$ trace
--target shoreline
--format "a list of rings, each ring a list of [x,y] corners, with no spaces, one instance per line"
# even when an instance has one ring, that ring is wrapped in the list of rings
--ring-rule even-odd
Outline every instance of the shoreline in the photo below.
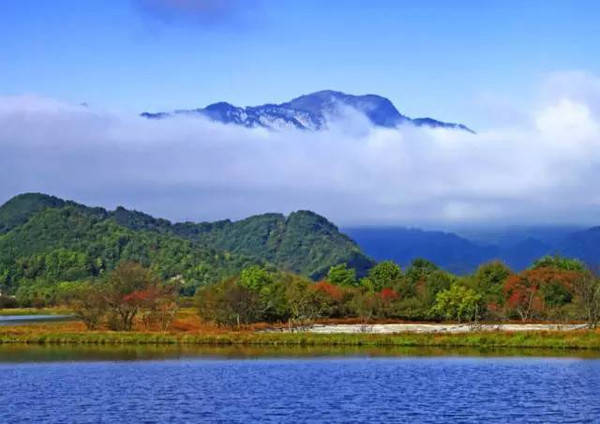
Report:
[[[448,333],[456,334],[460,333],[463,334],[475,332],[516,332],[539,331],[572,331],[583,330],[588,328],[587,324],[528,323],[520,324],[488,324],[484,323],[478,324],[409,323],[363,324],[322,324],[316,323],[305,329],[306,332],[320,334],[389,334],[412,333],[420,334],[435,333],[447,334]],[[265,332],[290,332],[286,328],[267,330]]]
[[[569,349],[576,349],[600,351],[600,331],[574,330],[569,332],[547,331],[446,333],[350,334],[346,333],[330,334],[322,334],[302,332],[290,333],[268,333],[230,332],[219,334],[195,333],[122,332],[102,331],[49,331],[25,332],[13,327],[5,327],[0,330],[0,345],[16,344],[29,345],[194,345],[217,346],[271,346],[275,347],[298,346],[415,347],[458,347],[491,349],[498,348],[537,348],[562,350]]]

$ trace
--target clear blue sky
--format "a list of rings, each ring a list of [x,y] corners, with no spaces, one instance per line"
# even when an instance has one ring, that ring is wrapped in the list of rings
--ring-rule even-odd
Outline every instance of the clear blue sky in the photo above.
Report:
[[[300,94],[327,88],[353,93],[376,93],[389,97],[402,112],[415,116],[427,115],[477,126],[476,99],[491,92],[515,98],[531,90],[542,75],[554,71],[580,69],[600,73],[600,1],[408,1],[238,0],[1,0],[0,5],[0,95],[31,93],[99,107],[133,112],[202,106],[220,99],[241,105],[283,101]]]

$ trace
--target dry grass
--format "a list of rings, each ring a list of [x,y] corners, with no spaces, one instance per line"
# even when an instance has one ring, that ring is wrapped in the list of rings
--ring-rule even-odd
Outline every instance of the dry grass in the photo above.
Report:
[[[264,323],[260,323],[233,330],[229,328],[219,327],[201,321],[193,308],[181,308],[169,331],[146,330],[139,325],[131,332],[116,332],[103,329],[89,332],[81,322],[74,321],[52,322],[13,326],[0,326],[0,343],[56,344],[159,345],[163,344],[221,346],[308,346],[325,347],[329,346],[374,347],[422,347],[495,349],[500,348],[535,348],[561,350],[574,349],[584,349],[592,351],[600,351],[600,331],[590,331],[586,330],[565,332],[551,331],[519,332],[477,332],[462,334],[417,334],[413,333],[395,334],[317,334],[300,332],[296,333],[272,333],[258,332],[273,326]],[[353,320],[343,320],[343,323],[353,323]]]
[[[0,316],[15,315],[64,315],[72,313],[68,308],[62,307],[52,307],[50,308],[0,308]]]
[[[600,331],[542,332],[495,332],[456,334],[417,334],[413,333],[393,334],[325,334],[303,333],[258,333],[249,328],[238,331],[203,325],[188,317],[179,320],[170,332],[147,331],[117,332],[103,330],[95,331],[88,331],[79,323],[54,323],[5,327],[0,327],[0,343],[61,344],[122,344],[153,345],[168,344],[225,346],[229,345],[252,346],[344,346],[411,347],[460,347],[484,349],[511,348],[533,348],[562,350],[581,349],[600,351]]]

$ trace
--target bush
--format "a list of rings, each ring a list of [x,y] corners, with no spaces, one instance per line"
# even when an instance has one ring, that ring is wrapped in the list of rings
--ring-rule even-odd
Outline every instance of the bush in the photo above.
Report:
[[[11,308],[15,308],[18,306],[16,298],[11,296],[0,295],[0,309]]]

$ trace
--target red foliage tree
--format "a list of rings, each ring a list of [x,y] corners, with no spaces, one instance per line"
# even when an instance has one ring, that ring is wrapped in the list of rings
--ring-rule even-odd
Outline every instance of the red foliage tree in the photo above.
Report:
[[[344,298],[344,293],[340,287],[336,285],[330,283],[326,281],[321,281],[314,284],[313,289],[318,292],[327,296],[332,299],[336,301],[340,301]]]
[[[399,297],[398,293],[394,290],[390,288],[384,288],[377,294],[384,303],[388,303],[393,301],[399,298]]]
[[[540,268],[527,270],[520,273],[509,276],[504,285],[504,291],[506,298],[506,304],[509,309],[517,312],[523,321],[530,319],[537,315],[544,313],[547,307],[559,306],[570,301],[573,288],[573,283],[582,276],[582,273],[577,271],[563,270],[549,267]]]

